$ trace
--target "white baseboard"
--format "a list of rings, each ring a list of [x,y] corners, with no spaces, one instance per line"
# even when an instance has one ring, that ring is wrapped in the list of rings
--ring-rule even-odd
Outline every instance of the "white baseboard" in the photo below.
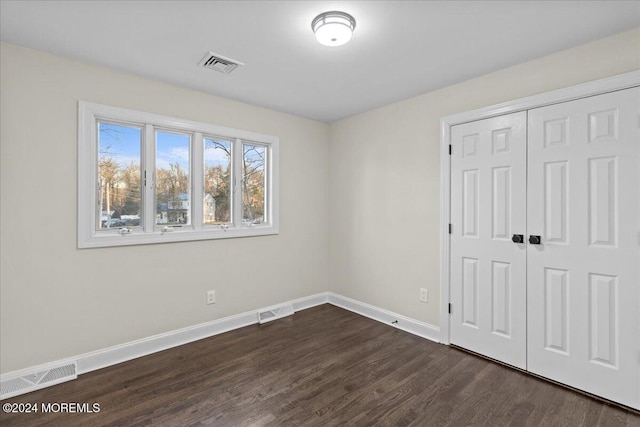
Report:
[[[436,342],[440,342],[440,329],[435,326],[377,307],[346,297],[330,292],[328,295],[328,302],[331,304],[394,327],[429,340]]]
[[[324,292],[253,311],[247,312],[160,334],[53,362],[27,368],[0,375],[0,382],[12,380],[18,377],[28,376],[53,367],[75,362],[77,363],[77,375],[81,375],[92,371],[117,364],[233,330],[258,323],[258,312],[286,304],[291,304],[296,312],[327,303],[386,324],[418,336],[434,341],[439,342],[439,328],[353,299],[330,292]],[[24,393],[14,393],[13,396]]]
[[[299,311],[303,310],[324,304],[328,303],[328,292],[325,292],[317,294],[311,296],[298,299],[288,302],[293,305],[294,311]]]
[[[247,326],[258,323],[258,312],[268,310],[271,306],[253,311],[243,313],[188,327],[149,337],[85,354],[78,356],[78,374],[82,374],[164,350]],[[277,305],[291,304],[297,312],[327,302],[327,293],[322,293],[282,303]]]
[[[258,323],[258,312],[265,309],[259,309],[168,332],[75,356],[10,372],[0,375],[0,383],[5,384],[18,378],[33,376],[40,372],[71,363],[77,364],[76,374],[81,375],[99,369],[145,356],[154,353],[233,330]],[[282,303],[293,305],[295,312],[319,305],[327,303],[328,296],[325,292]],[[26,389],[22,392],[18,390],[0,395],[0,399],[4,399],[56,384],[52,382],[47,385],[40,385]]]
[[[236,315],[156,335],[95,351],[77,356],[78,366],[78,374],[82,374],[161,351],[233,330],[257,323],[257,312],[247,312]]]

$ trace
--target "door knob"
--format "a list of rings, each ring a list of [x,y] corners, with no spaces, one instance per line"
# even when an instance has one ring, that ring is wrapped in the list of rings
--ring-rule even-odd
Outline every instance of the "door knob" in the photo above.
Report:
[[[540,245],[541,243],[541,236],[537,235],[530,235],[529,238],[529,243],[535,245]]]
[[[524,235],[520,234],[513,234],[512,239],[513,242],[516,243],[524,243]]]

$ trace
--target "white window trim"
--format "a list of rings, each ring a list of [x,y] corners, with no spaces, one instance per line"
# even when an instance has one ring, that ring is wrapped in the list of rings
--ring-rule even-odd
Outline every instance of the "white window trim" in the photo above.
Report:
[[[270,235],[279,234],[279,138],[274,136],[126,109],[79,101],[78,106],[78,248],[89,248],[149,244]],[[155,163],[154,152],[148,148],[156,145],[144,141],[155,141],[154,129],[158,127],[192,134],[191,190],[193,195],[201,193],[203,188],[202,180],[203,166],[199,164],[203,158],[202,136],[217,136],[234,140],[241,148],[243,142],[254,143],[267,146],[267,203],[266,210],[268,223],[256,225],[243,225],[239,188],[239,169],[232,167],[234,184],[232,185],[234,205],[232,209],[234,221],[229,227],[202,225],[202,200],[198,197],[191,197],[192,206],[191,227],[171,228],[171,232],[162,232],[161,227],[155,226],[149,212],[155,212],[152,186],[142,186],[144,211],[140,229],[134,228],[127,234],[120,234],[117,230],[109,231],[97,230],[96,215],[98,153],[96,123],[98,119],[143,125],[143,143],[142,156],[147,167]],[[240,157],[236,155],[233,160],[237,162]]]

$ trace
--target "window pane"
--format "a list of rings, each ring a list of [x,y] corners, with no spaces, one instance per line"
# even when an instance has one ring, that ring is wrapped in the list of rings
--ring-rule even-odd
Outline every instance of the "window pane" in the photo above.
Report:
[[[268,221],[265,217],[266,183],[266,147],[261,145],[246,144],[243,144],[242,197],[243,224],[258,224]]]
[[[204,138],[204,187],[203,212],[204,224],[227,224],[231,222],[231,152],[232,142],[216,138]]]
[[[141,149],[142,129],[138,127],[102,122],[98,121],[98,214],[97,228],[102,229],[140,226],[140,221],[142,209],[141,184]]]
[[[191,140],[190,135],[166,132],[156,131],[156,177],[155,181],[156,203],[156,225],[183,225],[190,224],[190,144]]]

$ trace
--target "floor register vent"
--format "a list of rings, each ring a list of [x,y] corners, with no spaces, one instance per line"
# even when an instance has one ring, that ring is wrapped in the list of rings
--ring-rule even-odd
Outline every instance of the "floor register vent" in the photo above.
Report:
[[[77,363],[74,361],[66,364],[55,366],[30,374],[7,379],[0,382],[0,399],[6,399],[17,395],[26,393],[78,378],[77,377]]]
[[[258,312],[258,319],[260,324],[261,324],[278,319],[288,316],[293,315],[294,311],[293,306],[291,304],[268,309],[263,310],[265,311]]]

